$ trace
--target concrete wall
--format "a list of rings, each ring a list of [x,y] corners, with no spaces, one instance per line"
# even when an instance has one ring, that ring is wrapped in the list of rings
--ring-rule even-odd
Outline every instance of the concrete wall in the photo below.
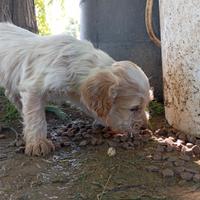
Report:
[[[160,0],[160,13],[161,25],[162,47],[163,73],[164,81],[164,89],[165,103],[166,117],[169,123],[176,128],[186,133],[200,136],[200,0]]]
[[[110,55],[117,60],[131,60],[140,66],[151,80],[151,84],[155,89],[155,95],[157,99],[162,100],[162,72],[161,61],[160,48],[156,47],[150,40],[147,34],[146,30],[144,16],[145,18],[145,8],[146,0],[83,0],[80,2],[81,12],[81,39],[85,39],[89,40],[97,47],[105,51]],[[158,0],[154,0],[155,3],[153,15],[154,27],[157,35],[159,35],[159,21]]]

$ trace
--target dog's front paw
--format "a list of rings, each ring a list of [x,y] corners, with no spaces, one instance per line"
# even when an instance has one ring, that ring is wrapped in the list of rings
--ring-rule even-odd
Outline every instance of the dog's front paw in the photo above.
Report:
[[[25,150],[25,154],[29,155],[30,156],[44,156],[55,150],[55,146],[53,145],[52,141],[49,140],[45,138],[44,139],[40,139],[33,142],[31,140],[30,142],[26,144]]]

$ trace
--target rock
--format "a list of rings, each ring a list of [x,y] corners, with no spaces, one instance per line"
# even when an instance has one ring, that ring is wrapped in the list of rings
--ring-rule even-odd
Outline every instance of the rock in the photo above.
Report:
[[[174,143],[174,147],[175,145],[176,150],[180,151],[182,147],[185,143],[186,142],[180,139],[179,139],[175,142]]]
[[[157,166],[151,165],[152,166],[147,166],[145,169],[150,172],[159,172],[159,168]]]
[[[174,175],[174,171],[170,169],[166,168],[168,169],[161,170],[163,171],[161,172],[163,177],[173,177]]]
[[[200,154],[200,146],[196,145],[194,145],[191,150],[192,150],[193,154],[197,156],[199,156]]]
[[[193,177],[193,181],[199,183],[200,183],[200,174],[195,174]]]
[[[82,140],[79,144],[79,146],[86,146],[88,143],[88,141],[86,140]]]
[[[193,174],[189,172],[182,172],[181,174],[180,172],[180,177],[184,180],[188,181],[192,179],[193,178]]]
[[[186,147],[191,148],[194,146],[192,143],[186,143]]]
[[[179,158],[185,161],[190,161],[191,159],[191,157],[187,155],[181,155]]]
[[[164,141],[168,146],[172,146],[173,147],[174,146],[174,142],[172,138],[170,136],[168,139],[167,137]]]
[[[107,154],[110,158],[111,157],[116,155],[116,149],[114,147],[109,147],[111,148],[108,148]]]

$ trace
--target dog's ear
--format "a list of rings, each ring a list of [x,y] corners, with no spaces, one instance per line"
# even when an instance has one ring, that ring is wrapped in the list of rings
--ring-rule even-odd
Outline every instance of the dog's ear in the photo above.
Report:
[[[96,113],[98,117],[105,118],[109,112],[111,108],[115,98],[117,95],[117,88],[118,82],[117,77],[110,72],[109,71],[105,71],[103,72],[99,72],[94,75],[90,77],[82,84],[81,89],[81,99],[88,109]]]

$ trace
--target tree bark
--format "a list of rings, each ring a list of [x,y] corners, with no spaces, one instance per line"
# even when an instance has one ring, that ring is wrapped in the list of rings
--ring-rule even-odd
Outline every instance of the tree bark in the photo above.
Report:
[[[21,27],[29,30],[36,33],[38,32],[38,29],[36,19],[35,11],[34,0],[0,0],[0,21],[6,21],[11,22]]]

